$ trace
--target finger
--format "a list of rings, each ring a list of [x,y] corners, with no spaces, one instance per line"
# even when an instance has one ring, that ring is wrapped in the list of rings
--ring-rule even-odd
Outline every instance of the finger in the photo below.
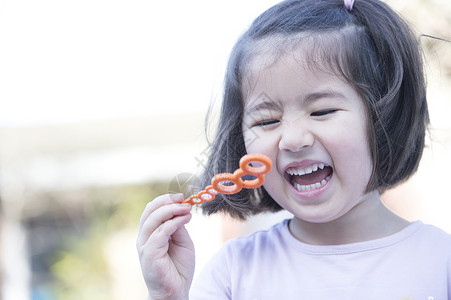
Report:
[[[167,194],[159,196],[153,200],[148,203],[145,208],[140,219],[140,227],[142,226],[145,221],[146,221],[150,214],[160,207],[171,204],[181,202],[184,198],[183,194],[179,193],[180,194]]]
[[[159,227],[163,223],[172,218],[176,216],[189,214],[188,213],[191,211],[192,207],[190,204],[184,203],[186,204],[174,203],[176,204],[171,204],[160,207],[153,212],[144,222],[142,228],[141,226],[141,231],[144,235],[148,235]]]
[[[178,228],[171,236],[171,242],[176,245],[184,248],[190,245],[192,245],[192,241],[189,235],[184,223],[183,225]]]
[[[188,204],[177,204],[179,203],[163,206],[154,211],[144,222],[142,226],[138,235],[138,243],[143,245],[147,241],[152,233],[156,230],[163,224],[174,217],[186,215],[190,213],[192,206]]]
[[[182,225],[171,235],[171,239],[169,244],[168,253],[177,267],[182,273],[187,274],[188,271],[193,272],[195,267],[194,262],[194,245],[184,225]]]
[[[176,203],[178,203],[182,201],[184,197],[183,194],[164,194],[166,195],[161,195],[157,197],[148,203],[145,208],[142,214],[140,221],[140,226],[143,226],[142,225],[152,212],[153,212],[160,207],[171,204]]]
[[[190,221],[192,217],[191,212],[190,214],[175,217],[165,222],[154,231],[149,238],[145,244],[143,244],[143,248],[149,249],[149,255],[155,259],[159,257],[158,256],[166,254],[168,250],[170,237],[173,235],[181,228]],[[177,236],[180,243],[180,240],[189,241],[188,233],[184,230],[185,237],[181,237],[182,231]]]

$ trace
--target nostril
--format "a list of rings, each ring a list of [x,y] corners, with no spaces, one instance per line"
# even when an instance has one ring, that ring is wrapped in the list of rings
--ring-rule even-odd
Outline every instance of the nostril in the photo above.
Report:
[[[305,148],[311,147],[314,143],[314,136],[310,131],[302,129],[290,129],[292,130],[285,129],[281,136],[279,143],[279,149],[292,152],[298,152]]]

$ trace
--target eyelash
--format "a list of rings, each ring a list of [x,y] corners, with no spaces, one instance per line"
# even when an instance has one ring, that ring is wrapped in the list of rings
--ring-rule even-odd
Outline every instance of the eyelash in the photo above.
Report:
[[[253,126],[261,127],[268,126],[276,123],[280,121],[277,120],[266,120],[258,122]]]
[[[337,109],[328,109],[324,110],[316,111],[310,114],[314,117],[319,117],[334,113],[338,111]],[[265,120],[258,122],[252,126],[262,127],[271,125],[279,122],[279,120]]]
[[[311,113],[311,116],[316,117],[324,116],[330,114],[337,112],[339,110],[333,109],[325,109],[327,110],[322,110]]]

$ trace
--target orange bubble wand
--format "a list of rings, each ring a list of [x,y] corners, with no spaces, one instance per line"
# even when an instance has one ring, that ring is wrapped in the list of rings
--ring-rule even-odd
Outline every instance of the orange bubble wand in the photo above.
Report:
[[[264,184],[265,174],[271,170],[272,164],[270,158],[261,154],[248,154],[241,157],[239,165],[241,166],[233,173],[221,173],[214,176],[211,181],[211,185],[208,186],[203,190],[197,194],[183,200],[181,203],[188,203],[192,205],[200,204],[204,202],[213,200],[217,194],[221,193],[226,194],[231,194],[238,193],[243,188],[251,189],[259,187]],[[250,175],[256,177],[255,179],[247,180],[242,177],[246,175]],[[252,163],[256,164],[259,166],[252,166]]]

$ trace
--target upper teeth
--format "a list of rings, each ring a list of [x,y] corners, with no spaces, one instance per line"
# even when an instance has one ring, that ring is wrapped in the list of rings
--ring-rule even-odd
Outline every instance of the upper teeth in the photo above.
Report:
[[[290,168],[287,169],[287,173],[291,175],[302,175],[309,174],[313,172],[315,172],[319,169],[323,169],[326,165],[322,163],[318,163],[320,164],[313,164],[310,166],[303,168],[298,168],[294,167]]]

